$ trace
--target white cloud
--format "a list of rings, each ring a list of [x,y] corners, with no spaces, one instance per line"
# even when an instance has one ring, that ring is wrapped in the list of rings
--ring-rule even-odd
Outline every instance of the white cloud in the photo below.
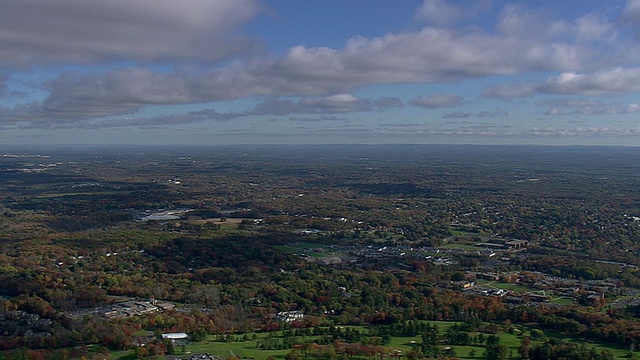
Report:
[[[447,119],[456,119],[473,117],[480,118],[493,117],[504,116],[508,116],[508,113],[506,111],[497,108],[496,110],[490,111],[487,110],[474,113],[464,112],[456,112],[448,113],[442,116],[442,118]]]
[[[467,112],[451,112],[453,113],[448,113],[443,115],[442,118],[449,119],[455,119],[468,118],[472,116],[474,114]]]
[[[640,26],[640,0],[628,0],[626,3],[622,13],[622,18],[628,21],[637,26]]]
[[[535,127],[528,131],[528,134],[542,136],[588,136],[590,135],[595,136],[602,135],[625,136],[637,136],[640,132],[640,128],[607,127],[586,127],[564,128],[547,127],[543,128]]]
[[[348,119],[338,117],[336,116],[330,116],[325,115],[321,116],[312,118],[308,117],[289,117],[289,121],[304,122],[324,122],[329,121],[333,122],[337,121],[342,122],[346,122],[347,120]]]
[[[7,86],[8,79],[8,75],[6,74],[0,73],[0,98],[4,97],[5,96],[8,85]]]
[[[477,113],[476,112],[476,116],[480,118],[489,117],[508,116],[507,112],[501,109],[496,108],[495,110],[491,111],[481,111]]]
[[[353,87],[369,83],[435,82],[455,81],[466,78],[496,75],[508,75],[527,70],[560,70],[579,69],[588,58],[588,50],[579,46],[560,42],[546,41],[549,39],[519,38],[505,34],[493,35],[481,31],[461,33],[448,29],[427,27],[417,32],[394,34],[369,39],[361,37],[351,38],[342,49],[295,47],[289,50],[285,55],[271,63],[265,63],[259,68],[294,80],[310,82],[318,86],[328,86],[328,81]]]
[[[564,115],[564,114],[560,109],[553,107],[551,108],[550,108],[543,114],[545,115],[549,115],[553,116],[558,115]]]
[[[300,114],[317,114],[346,113],[379,110],[402,106],[402,101],[396,98],[385,97],[374,100],[370,100],[359,98],[349,94],[339,94],[326,97],[317,97],[303,98],[297,101],[286,99],[268,99],[260,103],[253,109],[246,112],[247,115],[281,115],[297,113]]]
[[[164,101],[168,98],[177,102],[185,100],[180,96],[173,97],[163,86],[164,82],[161,80],[147,88],[127,90],[121,95],[126,98],[131,97],[130,102],[124,103],[121,98],[111,99],[113,91],[107,91],[101,102],[94,98],[95,89],[102,90],[104,85],[94,87],[94,94],[85,99],[78,99],[77,95],[72,95],[73,101],[55,100],[48,101],[44,104],[30,104],[26,106],[19,106],[12,109],[0,107],[0,119],[5,123],[21,122],[30,124],[26,127],[45,128],[55,127],[62,128],[107,128],[136,126],[137,127],[148,127],[154,125],[184,124],[206,121],[226,121],[249,116],[301,114],[340,114],[358,112],[379,111],[404,105],[400,99],[389,97],[384,97],[372,100],[359,98],[349,94],[340,94],[324,97],[310,97],[297,100],[270,98],[258,103],[254,108],[242,112],[220,113],[213,109],[208,109],[183,113],[161,115],[149,117],[140,117],[135,114],[144,104],[156,101]],[[324,120],[343,120],[332,116],[321,116],[316,118],[290,118],[299,120],[303,119]],[[92,91],[86,87],[85,91]]]
[[[636,103],[632,103],[628,104],[616,104],[607,106],[595,107],[580,107],[572,113],[578,114],[585,115],[614,115],[636,113],[640,112],[640,106]]]
[[[317,98],[305,98],[297,101],[289,100],[275,99],[267,100],[257,105],[250,113],[258,115],[269,114],[279,115],[295,113],[345,113],[357,111],[366,111],[372,108],[369,102],[349,94],[340,94],[327,97]]]
[[[261,10],[257,0],[184,0],[180,1],[166,0],[141,0],[131,1],[123,0],[101,1],[69,0],[60,1],[38,0],[22,0],[18,1],[3,1],[0,16],[0,65],[16,67],[26,67],[56,63],[96,63],[112,61],[133,61],[150,62],[183,60],[214,61],[224,57],[248,51],[254,42],[239,32],[240,28],[255,16]]]
[[[575,20],[572,29],[575,33],[577,39],[582,40],[599,40],[610,41],[614,40],[617,35],[614,25],[608,20],[600,16],[593,14],[589,14]]]
[[[487,98],[510,99],[522,98],[530,96],[535,94],[537,90],[535,84],[504,84],[506,85],[491,86],[487,87],[482,91],[481,95]]]
[[[617,39],[618,33],[616,25],[606,18],[599,14],[590,13],[570,21],[557,20],[548,25],[546,31],[552,36],[569,39],[575,39],[576,41],[587,42],[595,41],[598,42],[610,43]]]
[[[11,120],[72,121],[135,113],[149,105],[204,103],[248,97],[267,97],[278,104],[284,113],[340,113],[403,106],[402,100],[392,98],[366,100],[333,95],[351,93],[356,89],[373,84],[422,83],[452,82],[487,76],[504,76],[533,71],[551,71],[564,73],[544,84],[507,85],[483,89],[483,97],[509,99],[520,98],[541,93],[576,94],[613,94],[636,89],[640,83],[632,69],[620,69],[624,74],[616,76],[614,71],[587,75],[577,74],[593,65],[596,57],[585,42],[607,35],[609,25],[600,18],[587,16],[561,25],[576,30],[564,33],[547,28],[549,23],[540,14],[509,4],[501,14],[497,31],[493,33],[473,27],[460,31],[449,28],[426,27],[418,31],[387,34],[371,38],[353,36],[341,48],[294,46],[280,56],[266,56],[240,60],[214,68],[178,68],[153,70],[145,64],[98,73],[65,73],[48,84],[49,95],[39,104],[25,104],[13,110]],[[57,1],[25,0],[8,3],[16,19],[0,11],[0,64],[29,66],[44,63],[71,61],[81,63],[126,60],[136,63],[169,60],[215,61],[225,56],[247,50],[246,41],[235,47],[239,28],[261,11],[256,0],[191,0],[178,3],[170,0],[110,1],[94,4],[79,0]],[[459,106],[463,99],[426,98],[413,99],[414,105],[428,107]],[[426,0],[420,8],[456,9],[444,1]],[[282,100],[282,96],[313,97],[298,101]]]
[[[489,98],[494,98],[509,99],[526,97],[541,94],[556,94],[575,95],[598,96],[611,96],[640,91],[640,68],[621,68],[619,67],[586,74],[571,72],[565,72],[549,78],[544,83],[534,84],[510,84],[486,87],[482,92],[482,96]]]
[[[559,94],[592,95],[598,96],[605,95],[614,95],[636,91],[640,91],[640,68],[614,68],[614,69],[598,71],[590,74],[582,74],[570,72],[563,73],[558,76],[550,78],[543,84],[537,90],[542,93]]]
[[[428,108],[440,108],[455,107],[459,106],[463,104],[464,100],[461,96],[453,94],[434,94],[436,95],[431,95],[414,98],[410,102],[411,105]]]
[[[543,35],[547,36],[548,30],[545,25],[548,23],[541,13],[528,9],[521,5],[510,3],[505,6],[499,16],[498,23],[498,30],[505,34],[519,34],[520,36],[525,35],[528,37],[532,34]]]
[[[600,106],[605,105],[601,101],[597,100],[579,99],[547,99],[536,102],[536,106],[541,106],[564,107],[589,107]]]
[[[159,73],[141,68],[116,70],[103,75],[94,74],[82,75],[72,72],[65,73],[50,83],[50,94],[41,105],[42,116],[64,120],[83,119],[113,115],[135,113],[145,106],[150,105],[186,103],[206,100],[199,96],[189,87],[196,85],[180,73],[166,74]]]
[[[589,127],[585,126],[571,127],[536,127],[521,130],[513,129],[509,126],[501,126],[494,124],[467,125],[448,128],[420,128],[420,124],[407,124],[407,126],[394,126],[394,124],[381,124],[378,128],[368,129],[353,129],[354,134],[361,134],[366,131],[368,136],[380,136],[388,138],[390,136],[399,136],[419,139],[432,136],[457,138],[469,136],[491,138],[499,137],[505,140],[512,138],[556,138],[560,139],[594,137],[637,137],[640,133],[640,127]],[[329,132],[319,128],[320,133]],[[350,130],[342,129],[341,134]],[[469,124],[464,121],[457,124]],[[455,125],[457,122],[447,122]]]
[[[380,109],[396,108],[405,106],[404,105],[404,103],[399,99],[395,97],[382,97],[373,101],[374,106]]]
[[[573,99],[552,99],[548,100],[540,101],[535,104],[538,106],[550,106],[550,108],[542,114],[551,116],[560,115],[615,115],[635,113],[640,112],[640,105],[636,103],[620,104],[609,104],[595,100]],[[565,111],[559,108],[570,108]]]
[[[459,8],[450,4],[444,0],[424,0],[423,2],[416,11],[415,18],[421,21],[425,21],[433,24],[442,25],[451,23],[463,17],[463,11]]]

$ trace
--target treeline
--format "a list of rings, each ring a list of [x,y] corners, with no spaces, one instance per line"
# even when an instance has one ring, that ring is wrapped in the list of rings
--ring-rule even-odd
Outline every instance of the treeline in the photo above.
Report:
[[[584,360],[612,360],[615,358],[613,353],[608,350],[597,351],[594,347],[587,347],[584,343],[579,345],[574,343],[566,343],[556,339],[551,339],[542,343],[534,345],[530,348],[520,347],[521,359],[536,360],[561,359]]]
[[[94,212],[89,215],[59,216],[45,222],[46,225],[54,230],[66,232],[74,232],[97,228],[103,228],[125,221],[130,221],[134,218],[133,214],[125,212],[116,212],[96,213]]]

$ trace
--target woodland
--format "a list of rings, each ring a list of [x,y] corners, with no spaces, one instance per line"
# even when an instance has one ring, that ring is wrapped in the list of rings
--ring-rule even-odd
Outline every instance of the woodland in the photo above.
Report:
[[[640,327],[640,148],[628,147],[458,146],[450,145],[338,145],[330,146],[88,147],[0,148],[0,359],[31,359],[120,358],[145,358],[184,355],[184,350],[159,336],[165,333],[186,333],[192,343],[250,341],[269,358],[365,359],[372,358],[595,359],[637,358]],[[154,305],[149,313],[117,312],[111,308],[128,301]],[[394,338],[416,337],[415,343],[394,351]],[[276,314],[304,314],[284,322]],[[503,335],[515,337],[517,344],[507,346]]]

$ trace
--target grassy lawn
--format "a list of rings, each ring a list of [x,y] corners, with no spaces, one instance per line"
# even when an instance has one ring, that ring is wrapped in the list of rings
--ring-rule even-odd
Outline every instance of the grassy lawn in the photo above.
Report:
[[[185,354],[200,353],[208,353],[220,356],[223,360],[233,355],[240,358],[251,358],[263,360],[272,355],[282,360],[291,350],[290,349],[276,350],[264,350],[259,348],[257,342],[270,336],[276,339],[282,338],[284,332],[278,331],[271,334],[267,333],[251,333],[246,335],[251,340],[232,342],[215,342],[216,337],[212,335],[200,342],[188,344],[184,348]],[[623,348],[589,341],[545,330],[545,336],[567,342],[581,344],[586,342],[588,347],[594,347],[597,351],[608,350],[612,352],[616,359],[626,359],[627,351]],[[530,328],[514,325],[514,327],[522,331],[520,335],[502,332],[497,334],[500,338],[500,342],[508,347],[514,356],[510,359],[519,359],[517,351],[523,337],[529,334]],[[485,346],[466,345],[468,346],[441,344],[441,349],[450,346],[455,353],[457,358],[464,359],[481,359],[485,351]],[[400,350],[404,354],[408,353],[414,347],[421,348],[421,336],[413,337],[393,337],[387,347],[393,349]],[[120,360],[134,360],[135,356],[133,350],[111,352],[111,359]],[[447,329],[453,326],[457,322],[441,321],[424,321],[438,326],[440,334],[443,335]],[[360,326],[345,326],[341,329],[352,328],[367,334],[368,327]],[[303,342],[314,342],[320,336],[308,336],[299,338]],[[174,347],[179,354],[184,349],[181,345]],[[472,332],[470,336],[478,336],[479,332]],[[475,353],[475,357],[469,356],[473,349]],[[235,335],[239,340],[242,336]],[[534,345],[540,341],[534,341]],[[486,337],[490,335],[482,334]]]
[[[224,359],[225,359],[233,355],[242,358],[248,358],[265,359],[271,355],[283,357],[291,350],[262,350],[256,346],[256,341],[236,342],[231,342],[227,343],[223,342],[209,342],[205,341],[199,343],[191,344],[186,346],[186,351],[193,353],[209,353],[217,355]]]
[[[304,254],[308,256],[318,258],[328,256],[335,256],[341,254],[328,246],[323,244],[301,242],[301,243],[282,245],[276,246],[277,249],[285,253],[290,254]]]
[[[555,297],[557,298],[553,298],[550,302],[556,304],[568,305],[573,304],[575,303],[574,299],[569,297]]]
[[[622,347],[612,344],[608,344],[600,343],[589,340],[555,332],[550,330],[545,330],[545,335],[549,338],[553,338],[558,339],[565,342],[570,342],[575,343],[579,345],[585,343],[586,343],[588,348],[594,347],[598,352],[605,350],[611,351],[614,355],[616,359],[628,359],[627,354],[628,352]]]
[[[110,352],[110,358],[113,360],[130,360],[137,359],[136,354],[135,356],[134,350],[125,350],[121,351],[114,351]]]
[[[495,281],[481,280],[477,280],[477,285],[485,285],[493,287],[499,289],[503,289],[513,291],[517,293],[532,292],[540,291],[538,289],[532,288],[525,285],[512,283],[499,282]]]

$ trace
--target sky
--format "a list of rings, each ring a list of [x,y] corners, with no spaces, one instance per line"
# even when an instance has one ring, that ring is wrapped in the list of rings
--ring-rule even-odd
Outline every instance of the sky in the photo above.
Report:
[[[640,145],[640,0],[523,1],[475,0],[121,0],[0,0],[0,145],[83,144],[373,144],[396,143],[437,144]]]

